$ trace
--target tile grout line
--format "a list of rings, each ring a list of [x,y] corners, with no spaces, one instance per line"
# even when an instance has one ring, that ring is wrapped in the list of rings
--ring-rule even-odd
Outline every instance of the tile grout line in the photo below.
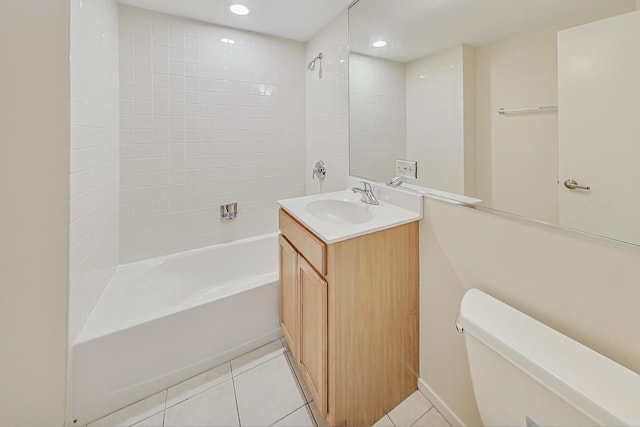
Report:
[[[228,362],[230,367],[231,375],[231,379],[234,392],[234,398],[238,420],[238,426],[242,427],[239,410],[237,395],[235,384],[235,381],[233,373],[233,368],[230,362]]]
[[[286,351],[283,347],[283,352],[275,355],[266,360],[261,361],[261,362],[256,365],[249,368],[239,373],[234,375],[233,372],[233,368],[232,371],[232,377],[235,376],[239,376],[256,368],[270,361],[271,361],[281,355],[285,355]],[[227,362],[230,363],[231,365],[231,362]]]
[[[311,414],[311,416],[316,427],[320,426],[319,425],[319,423],[316,417],[311,408],[311,402],[309,402],[308,401],[307,406],[309,406],[309,410]]]
[[[285,351],[284,355],[287,361],[295,379],[301,393],[305,401],[305,405],[309,407],[309,411],[316,427],[320,424],[318,421],[310,406],[312,401],[307,400],[307,397],[304,392],[299,378],[294,368],[293,367],[293,363],[288,354],[285,347]]]
[[[298,407],[289,413],[277,420],[273,422],[273,423],[269,425],[272,426],[283,420],[305,406],[307,406],[307,403],[304,403],[302,406]]]
[[[283,346],[283,352],[272,357],[236,375],[233,374],[233,368],[231,364],[231,371],[234,389],[234,394],[236,401],[236,407],[238,414],[238,419],[240,420],[239,410],[236,391],[235,390],[235,377],[242,375],[260,366],[281,356],[285,358],[290,368],[292,369],[290,362],[286,354],[286,350]],[[275,424],[289,416],[301,408],[308,405],[306,398],[300,387],[295,371],[293,371],[293,376],[296,380],[296,384],[298,385],[298,389],[301,394],[303,398],[303,404],[272,423],[271,425]],[[315,419],[312,412],[312,417],[315,424]]]
[[[278,341],[282,344],[281,352],[275,352],[267,355],[269,358],[239,373],[234,374],[233,367],[230,361],[223,363],[210,369],[216,369],[228,363],[230,376],[234,390],[234,395],[239,424],[240,420],[239,408],[235,384],[235,377],[239,376],[275,359],[280,356],[284,356],[292,370],[291,362],[288,357],[286,348],[280,338],[271,342],[272,343]],[[213,388],[221,385],[229,381],[226,380],[208,387],[195,394],[177,402],[169,406],[168,393],[169,389],[191,379],[199,376],[208,371],[208,370],[193,376],[181,382],[163,390],[159,393],[165,392],[163,408],[148,417],[136,422],[140,422],[161,413],[163,414],[162,427],[166,421],[166,411],[184,402]],[[287,416],[309,403],[302,389],[297,375],[293,369],[293,375],[296,380],[296,384],[298,385],[298,389],[303,398],[304,404],[296,409]],[[143,401],[152,396],[148,396],[126,407],[117,410],[100,418],[101,419],[120,411],[130,406]],[[312,411],[312,418],[315,420]],[[99,419],[92,421],[97,422]]]
[[[178,401],[169,406],[168,405],[168,388],[167,390],[167,399],[165,405],[165,411],[178,405],[190,399],[225,383],[233,378],[231,365],[229,361],[224,363],[216,366],[201,373],[187,379],[173,386],[169,387],[172,388],[186,381],[190,380],[199,376],[211,370],[216,369],[226,364],[229,364],[230,372],[230,378],[214,384],[209,386],[202,390],[188,397]]]
[[[301,379],[299,378],[293,365],[294,362],[291,360],[288,354],[288,353],[290,353],[285,351],[284,355],[287,361],[295,379],[299,389],[306,403],[308,404],[312,401],[309,400],[304,392],[302,385]]]
[[[166,389],[164,409],[162,413],[163,414],[162,427],[166,426],[165,425],[166,415],[167,406],[168,402],[168,391],[170,387]]]
[[[84,424],[84,427],[88,427],[89,425],[101,420],[123,410],[129,407],[137,404],[143,401],[148,399],[156,394],[160,393],[167,390],[167,389],[161,391],[141,399],[124,407],[118,409],[107,414],[102,417],[93,420]],[[147,419],[164,411],[165,410],[159,410],[158,412],[154,412],[149,416],[142,419],[132,424],[133,425]],[[166,404],[166,395],[165,397],[165,406]]]

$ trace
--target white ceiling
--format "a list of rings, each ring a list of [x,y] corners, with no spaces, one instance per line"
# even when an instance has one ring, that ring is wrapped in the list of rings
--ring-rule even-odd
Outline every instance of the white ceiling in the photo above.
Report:
[[[353,0],[119,0],[120,3],[211,23],[301,41],[306,41],[313,37],[318,31],[349,6]],[[232,14],[229,10],[229,6],[236,3],[243,4],[251,10],[250,14],[245,16],[239,16]]]
[[[460,44],[479,46],[522,32],[573,16],[592,12],[597,9],[617,7],[623,7],[634,0],[361,0],[352,7],[350,15],[350,48],[359,53],[404,62]],[[308,41],[322,28],[351,4],[354,0],[118,0],[124,4],[240,29],[301,41]],[[229,11],[229,6],[235,3],[243,4],[252,11],[248,16],[236,16]],[[383,48],[372,48],[371,43],[382,38],[390,44]]]
[[[359,53],[404,62],[457,45],[466,44],[473,46],[481,46],[515,34],[540,27],[582,14],[589,14],[599,9],[634,7],[633,0],[397,0],[393,2],[389,0],[360,0],[350,10],[350,49]],[[375,40],[387,40],[388,46],[374,49],[371,45]]]

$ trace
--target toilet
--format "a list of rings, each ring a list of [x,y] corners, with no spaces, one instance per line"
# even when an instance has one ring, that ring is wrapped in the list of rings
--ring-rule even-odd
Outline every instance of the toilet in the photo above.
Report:
[[[464,336],[473,387],[480,416],[485,426],[640,426],[640,376],[589,348],[554,330],[479,290],[471,289],[463,297],[456,326]]]

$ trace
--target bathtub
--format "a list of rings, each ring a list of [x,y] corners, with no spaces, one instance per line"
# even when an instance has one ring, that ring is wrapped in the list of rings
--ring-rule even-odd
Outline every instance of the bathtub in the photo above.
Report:
[[[69,412],[71,422],[78,425],[94,420],[258,347],[282,336],[278,318],[278,256],[277,233],[119,266],[71,348],[71,402]]]

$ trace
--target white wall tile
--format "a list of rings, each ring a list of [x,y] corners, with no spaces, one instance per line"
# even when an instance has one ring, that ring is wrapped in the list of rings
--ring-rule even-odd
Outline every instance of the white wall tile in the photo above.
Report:
[[[303,88],[305,48],[302,43],[216,26],[126,6],[120,6],[121,27],[128,35],[121,38],[120,51],[126,75],[121,86],[122,111],[120,136],[125,142],[120,152],[121,169],[120,186],[120,258],[123,263],[270,232],[277,231],[277,200],[304,194],[304,165],[305,97]],[[219,204],[239,202],[239,217],[231,222],[220,222]],[[236,44],[221,43],[220,38],[234,39]],[[270,85],[261,79],[270,76]],[[90,163],[92,158],[88,153],[86,162]]]
[[[463,115],[464,109],[463,88],[463,46],[458,46],[413,61],[407,64],[406,84],[407,106],[407,159],[418,160],[418,183],[425,186],[440,189],[458,194],[465,194],[464,141],[464,130]]]
[[[318,79],[318,68],[313,72],[305,70],[304,82],[306,91],[305,100],[306,135],[305,140],[306,158],[304,172],[307,193],[312,194],[320,192],[337,191],[345,188],[348,171],[349,138],[348,131],[348,16],[346,9],[307,43],[305,64],[319,53],[323,53],[322,67],[323,71],[323,79]],[[311,170],[317,160],[323,160],[327,166],[327,176],[321,186],[318,181],[311,178]],[[284,74],[284,82],[280,81],[282,74],[270,77],[270,82],[286,85],[288,76]]]
[[[127,83],[134,75],[131,67],[135,67],[135,60],[130,51],[123,52],[124,68],[120,71],[118,42],[119,20],[117,2],[110,0],[100,0],[92,2],[73,2],[71,9],[70,53],[71,123],[70,180],[70,342],[76,336],[108,282],[118,263],[119,245],[118,241],[119,143],[119,110],[132,115],[135,111],[135,90]],[[122,104],[118,96],[118,76],[120,72],[124,76]],[[130,33],[125,21],[123,35],[133,41]],[[133,123],[125,121],[125,125]]]
[[[406,128],[405,63],[392,61],[351,53],[349,60],[350,97],[350,152],[351,174],[381,181],[387,181],[395,176],[395,159],[406,159]],[[323,120],[331,125],[331,117]],[[331,154],[338,154],[334,150]]]

